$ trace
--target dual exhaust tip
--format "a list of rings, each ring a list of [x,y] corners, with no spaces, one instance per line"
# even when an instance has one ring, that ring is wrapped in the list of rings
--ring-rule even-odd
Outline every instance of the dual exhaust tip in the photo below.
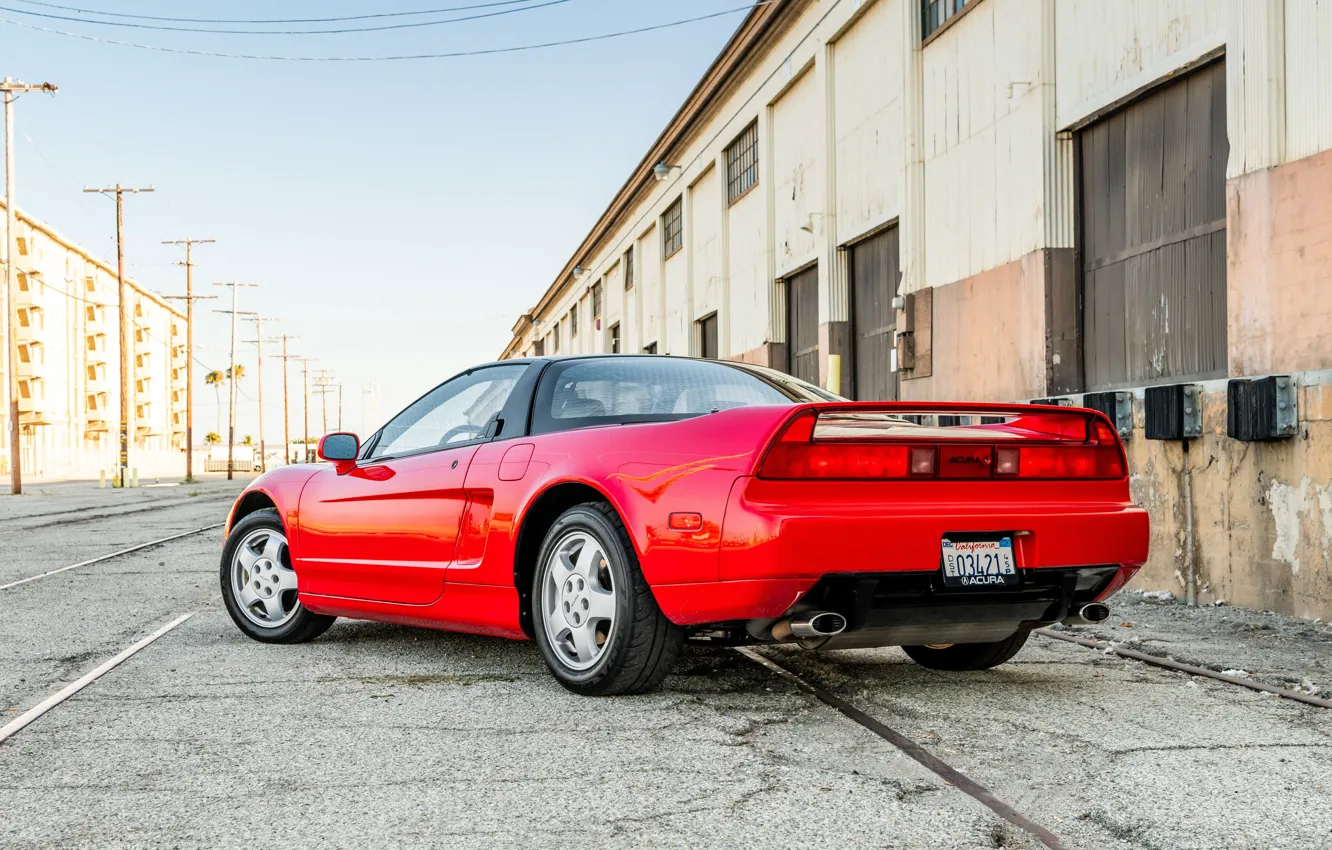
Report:
[[[792,637],[805,639],[834,637],[847,630],[848,622],[845,616],[836,612],[823,611],[806,613],[780,621],[773,625],[771,632],[773,639],[781,641]],[[1092,624],[1101,623],[1110,617],[1110,608],[1103,603],[1093,602],[1084,605],[1065,621],[1071,623]]]
[[[848,623],[844,615],[834,612],[810,612],[780,621],[773,625],[771,632],[773,639],[780,641],[793,637],[805,639],[830,637],[840,634],[846,630]]]

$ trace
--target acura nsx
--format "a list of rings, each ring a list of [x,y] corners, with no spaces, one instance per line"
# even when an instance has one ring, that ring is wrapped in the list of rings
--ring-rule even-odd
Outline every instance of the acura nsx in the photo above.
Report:
[[[342,617],[534,640],[551,672],[568,690],[589,695],[638,693],[661,684],[688,638],[727,644],[790,642],[811,649],[901,646],[914,661],[936,670],[975,670],[1012,659],[1033,629],[1057,623],[1093,623],[1110,615],[1104,601],[1134,575],[1148,555],[1148,517],[1130,498],[1126,458],[1119,436],[1104,414],[1079,408],[965,403],[851,402],[777,371],[745,364],[663,356],[606,355],[518,359],[475,367],[431,389],[363,442],[348,432],[328,434],[318,444],[321,463],[284,466],[252,481],[231,509],[219,576],[225,606],[241,631],[260,642],[293,643],[314,639]]]

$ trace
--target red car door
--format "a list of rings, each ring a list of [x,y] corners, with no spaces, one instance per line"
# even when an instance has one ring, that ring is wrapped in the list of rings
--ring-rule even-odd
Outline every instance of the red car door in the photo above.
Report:
[[[427,605],[439,599],[444,590],[447,568],[455,560],[461,518],[467,501],[466,476],[475,452],[503,429],[506,403],[527,366],[502,364],[474,369],[440,385],[396,416],[364,447],[354,468],[341,474],[333,467],[319,472],[304,486],[299,503],[299,529],[292,553],[302,593],[412,605]]]
[[[466,494],[462,485],[476,446],[467,446],[360,466],[343,476],[330,469],[323,470],[309,481],[301,494],[298,570],[302,592],[357,599],[421,605],[436,601],[443,591],[446,569],[453,559]]]

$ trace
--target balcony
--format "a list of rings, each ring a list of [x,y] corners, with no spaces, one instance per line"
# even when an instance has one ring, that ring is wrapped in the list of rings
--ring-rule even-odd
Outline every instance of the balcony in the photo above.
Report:
[[[21,342],[17,345],[18,358],[17,373],[20,379],[29,378],[40,379],[43,375],[45,363],[44,347],[42,343],[37,341]]]
[[[45,340],[46,336],[44,311],[38,306],[34,305],[23,306],[20,303],[17,307],[18,327],[16,338],[20,344],[26,341],[31,342],[41,342]]]
[[[45,417],[48,411],[46,403],[44,381],[36,376],[25,379],[21,378],[18,382],[19,388],[18,406],[20,415],[19,420],[21,425],[44,425],[49,424]]]
[[[15,302],[19,308],[37,305],[40,299],[40,293],[41,285],[38,272],[32,271],[19,271],[17,275],[17,290]]]

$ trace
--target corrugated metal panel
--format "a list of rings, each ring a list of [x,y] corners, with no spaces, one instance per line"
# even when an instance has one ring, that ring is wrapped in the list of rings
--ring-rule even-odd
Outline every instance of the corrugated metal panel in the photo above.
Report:
[[[1086,381],[1089,390],[1224,374],[1226,363],[1225,167],[1228,150],[1225,129],[1225,69],[1219,61],[1087,128],[1081,135]]]
[[[787,306],[790,367],[787,371],[792,375],[815,385],[819,385],[819,348],[818,303],[819,271],[816,265],[785,280]]]
[[[898,228],[894,227],[850,247],[848,263],[850,274],[852,354],[852,387],[843,387],[845,393],[858,400],[894,400],[898,397],[897,374],[891,370],[891,353],[895,344],[895,314],[891,304],[898,283],[900,264]]]
[[[1288,0],[1285,5],[1286,160],[1298,159],[1332,148],[1332,0]]]

